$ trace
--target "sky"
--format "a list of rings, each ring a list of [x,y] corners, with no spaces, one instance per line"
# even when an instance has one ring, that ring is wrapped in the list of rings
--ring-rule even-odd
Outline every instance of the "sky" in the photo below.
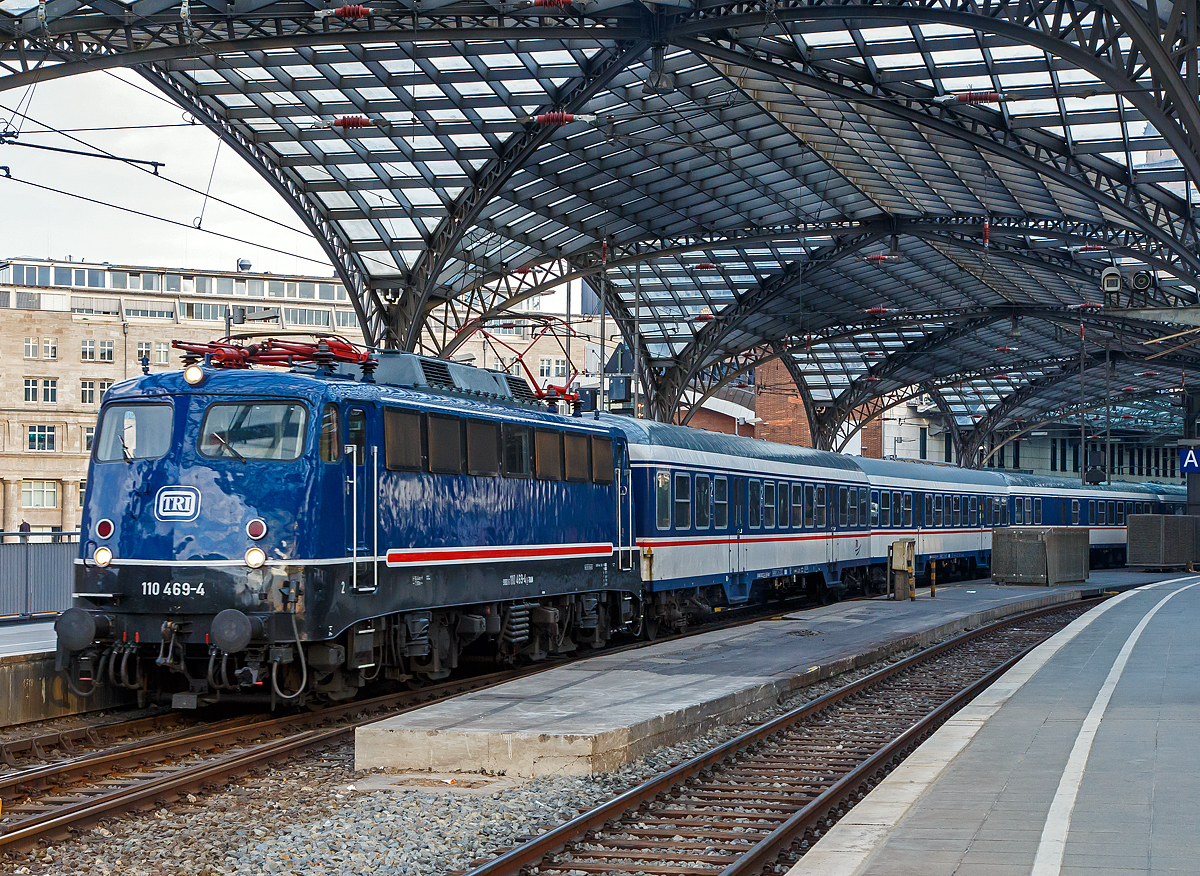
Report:
[[[184,111],[131,71],[89,73],[39,84],[32,88],[0,92],[0,126],[19,131],[18,142],[89,151],[102,150],[124,157],[165,163],[159,178],[122,162],[42,151],[17,145],[0,146],[0,165],[7,165],[16,181],[0,179],[0,258],[25,257],[80,260],[195,269],[234,270],[238,259],[250,259],[256,272],[332,275],[332,267],[294,212],[254,170],[204,126],[193,123]],[[134,215],[30,186],[25,182],[69,192],[173,220],[184,227]],[[87,146],[45,130],[125,126],[163,126],[128,130],[77,132]],[[266,217],[258,218],[204,198],[204,191]],[[199,219],[201,228],[259,244],[239,243],[191,227]],[[166,180],[185,183],[200,193],[177,187]],[[13,116],[16,109],[30,118]]]

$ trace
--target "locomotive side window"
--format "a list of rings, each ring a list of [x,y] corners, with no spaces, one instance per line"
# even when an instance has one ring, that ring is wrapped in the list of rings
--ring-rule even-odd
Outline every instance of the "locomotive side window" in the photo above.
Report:
[[[804,526],[811,529],[814,525],[814,507],[815,503],[814,498],[814,485],[807,483],[804,487]]]
[[[423,449],[421,416],[417,413],[391,408],[384,408],[384,419],[385,467],[392,471],[425,471],[425,456]],[[338,410],[331,404],[334,414]],[[324,431],[321,440],[324,442]]]
[[[827,490],[826,486],[822,485],[817,487],[816,491],[815,508],[815,524],[817,528],[824,529],[827,523]]]
[[[716,477],[714,481],[713,488],[714,524],[716,528],[721,529],[728,527],[728,483],[726,477]]]
[[[554,431],[534,429],[535,469],[537,478],[544,480],[563,480],[562,440],[561,433]]]
[[[587,483],[590,479],[590,463],[588,457],[588,436],[580,434],[564,433],[565,472],[567,481]]]
[[[905,492],[903,497],[904,501],[904,526],[911,528],[913,520],[913,494],[910,492]]]
[[[456,474],[463,474],[463,453],[460,420],[457,418],[429,415],[427,419],[430,471],[435,473]]]
[[[888,490],[881,493],[880,502],[880,526],[889,527],[892,525],[891,520],[891,494]]]
[[[778,513],[777,522],[780,527],[788,527],[788,504],[789,486],[786,482],[781,482],[778,487]]]
[[[691,527],[691,476],[686,473],[675,473],[675,506],[674,522],[677,529],[686,529]]]
[[[244,462],[248,459],[283,461],[296,460],[303,449],[307,413],[305,405],[298,403],[223,403],[210,406],[204,418],[198,445],[200,453],[206,457],[236,459]]]
[[[804,487],[800,484],[793,484],[791,487],[791,517],[792,527],[799,529],[804,525],[804,508],[803,501]]]
[[[1072,525],[1078,525],[1080,521],[1080,501],[1077,499],[1071,499],[1071,514],[1070,521]]]
[[[349,411],[347,417],[347,426],[348,444],[353,445],[355,449],[355,465],[364,465],[366,454],[366,414],[362,409],[354,408]]]
[[[615,478],[612,440],[608,438],[591,437],[592,466],[592,480],[598,484],[612,484]]]
[[[520,478],[527,478],[531,476],[532,470],[531,458],[532,448],[532,439],[530,427],[508,424],[503,424],[503,473],[505,477]]]
[[[670,492],[670,474],[665,471],[658,471],[656,475],[656,513],[657,525],[659,529],[669,529],[671,524]]]
[[[762,486],[759,480],[753,479],[749,481],[749,517],[748,524],[750,528],[759,528],[761,524],[762,498]]]
[[[776,521],[776,483],[769,481],[764,484],[764,526],[767,528],[774,528]]]
[[[706,475],[695,475],[695,524],[697,529],[709,529],[709,518],[711,491],[711,479]]]
[[[342,447],[340,439],[340,413],[336,404],[327,404],[323,412],[319,444],[319,455],[321,460],[325,462],[335,462],[341,459]]]
[[[467,469],[469,474],[479,476],[494,476],[499,474],[499,455],[500,431],[499,424],[487,421],[468,419],[466,423],[467,441]]]
[[[105,409],[99,429],[99,436],[94,442],[96,458],[99,462],[140,459],[150,459],[162,457],[168,450],[172,434],[172,408],[169,404],[155,403],[151,404],[114,404]]]

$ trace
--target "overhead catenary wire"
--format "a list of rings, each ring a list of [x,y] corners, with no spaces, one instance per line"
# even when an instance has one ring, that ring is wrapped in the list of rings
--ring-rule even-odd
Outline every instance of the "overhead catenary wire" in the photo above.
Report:
[[[171,219],[124,206],[44,185],[12,175],[11,171],[5,174],[0,174],[0,179],[7,179],[39,190],[72,198],[93,204],[187,229],[197,231],[241,244],[255,247],[267,251],[328,267],[328,262],[234,236],[203,228],[198,228],[190,223]]]

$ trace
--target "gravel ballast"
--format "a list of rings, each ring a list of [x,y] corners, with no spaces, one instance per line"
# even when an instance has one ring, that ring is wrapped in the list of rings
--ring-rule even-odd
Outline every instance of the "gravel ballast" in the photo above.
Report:
[[[614,772],[590,776],[543,777],[518,784],[506,777],[472,774],[450,777],[354,773],[352,743],[327,751],[325,755],[275,767],[216,792],[182,800],[147,814],[110,819],[68,841],[0,862],[0,873],[39,876],[248,876],[252,874],[369,874],[373,876],[432,876],[462,869],[558,824],[770,718],[909,655],[910,651],[801,689],[778,706],[735,725],[715,727],[693,741],[662,748]],[[401,783],[385,790],[367,790],[358,786]],[[414,780],[430,786],[403,787]]]

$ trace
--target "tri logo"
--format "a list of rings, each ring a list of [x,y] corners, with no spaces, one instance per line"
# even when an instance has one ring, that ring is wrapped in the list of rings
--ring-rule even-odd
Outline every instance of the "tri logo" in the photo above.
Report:
[[[190,486],[168,486],[160,489],[156,495],[155,504],[155,515],[159,520],[168,521],[188,521],[197,519],[200,507],[200,493],[197,488]]]

